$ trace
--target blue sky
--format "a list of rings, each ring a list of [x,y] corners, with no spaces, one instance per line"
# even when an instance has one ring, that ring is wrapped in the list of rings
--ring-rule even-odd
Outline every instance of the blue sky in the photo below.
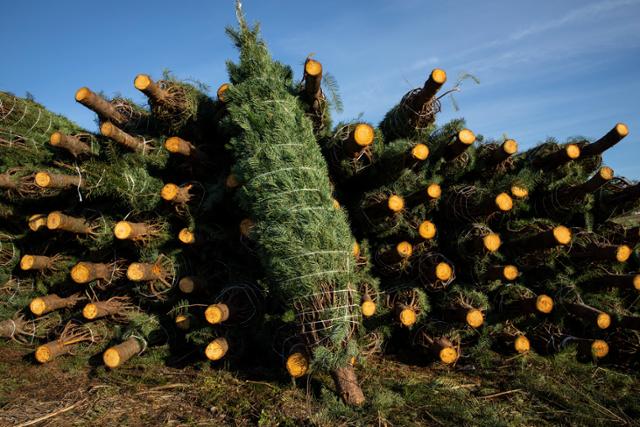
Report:
[[[305,57],[312,53],[339,82],[345,110],[337,119],[352,119],[362,114],[364,119],[377,123],[408,89],[421,85],[433,67],[445,68],[452,84],[463,71],[477,76],[482,84],[466,81],[456,99],[461,110],[455,112],[450,102],[445,100],[439,121],[464,115],[471,130],[489,137],[505,135],[518,140],[523,150],[552,135],[560,139],[577,135],[599,137],[621,120],[630,127],[630,136],[607,153],[604,160],[620,175],[640,179],[640,0],[486,1],[376,0],[304,2],[285,0],[243,0],[243,5],[250,21],[259,21],[274,57],[293,66],[298,77]],[[143,72],[158,77],[165,68],[181,78],[192,78],[208,84],[214,89],[226,80],[224,61],[238,57],[223,29],[235,21],[234,0],[196,1],[45,1],[3,2],[0,8],[0,46],[4,60],[0,72],[0,89],[22,95],[29,90],[42,104],[94,130],[94,116],[72,99],[76,89],[85,85],[110,95],[119,93],[143,103],[145,98],[132,87],[135,74]]]

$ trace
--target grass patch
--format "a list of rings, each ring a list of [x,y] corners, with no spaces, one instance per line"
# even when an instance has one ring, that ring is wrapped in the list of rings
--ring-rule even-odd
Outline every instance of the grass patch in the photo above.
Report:
[[[42,367],[32,363],[16,347],[1,345],[0,350],[0,374],[4,379],[0,384],[0,424],[33,419],[41,409],[61,407],[82,398],[86,403],[51,421],[51,425],[184,425],[333,426],[391,425],[396,426],[441,425],[515,426],[528,425],[640,425],[640,385],[636,374],[577,362],[574,349],[570,348],[551,358],[530,354],[509,359],[487,351],[480,362],[462,361],[455,367],[409,365],[392,359],[371,358],[366,365],[357,367],[368,402],[361,408],[348,407],[337,398],[329,377],[321,375],[293,383],[285,377],[272,377],[263,381],[264,374],[251,377],[244,368],[237,373],[205,363],[178,369],[157,364],[160,354],[147,354],[114,371],[62,359]],[[56,393],[52,394],[45,386],[56,383]]]

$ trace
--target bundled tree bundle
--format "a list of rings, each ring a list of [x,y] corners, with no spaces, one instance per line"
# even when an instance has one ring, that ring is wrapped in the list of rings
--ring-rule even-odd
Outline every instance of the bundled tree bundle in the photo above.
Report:
[[[240,50],[240,63],[228,65],[232,84],[228,91],[228,107],[231,124],[239,134],[231,140],[231,149],[235,161],[234,172],[244,184],[238,196],[239,203],[251,216],[256,225],[254,230],[260,259],[269,279],[282,302],[295,312],[302,333],[313,354],[316,367],[332,371],[340,395],[349,403],[360,404],[365,400],[349,360],[358,353],[353,339],[360,320],[358,287],[354,280],[354,260],[350,249],[354,243],[344,211],[334,206],[327,167],[314,138],[312,127],[296,100],[287,90],[291,73],[288,68],[272,60],[256,28],[250,29],[241,16],[239,31],[227,30]]]

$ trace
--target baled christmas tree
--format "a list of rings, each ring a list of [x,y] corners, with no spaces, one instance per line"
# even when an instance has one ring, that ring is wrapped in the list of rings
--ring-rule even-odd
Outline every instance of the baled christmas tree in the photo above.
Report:
[[[235,160],[234,173],[244,184],[237,197],[241,205],[251,216],[256,225],[254,231],[260,257],[273,289],[287,306],[294,311],[307,344],[312,351],[315,368],[331,370],[340,395],[350,404],[363,404],[364,398],[349,360],[358,353],[353,336],[360,320],[359,305],[360,299],[354,280],[353,238],[344,212],[334,205],[327,166],[313,133],[313,127],[298,99],[290,93],[292,75],[289,68],[273,60],[260,36],[258,27],[249,28],[238,6],[239,30],[227,30],[240,51],[240,63],[228,65],[231,83],[227,98],[230,120],[235,135],[229,144]]]

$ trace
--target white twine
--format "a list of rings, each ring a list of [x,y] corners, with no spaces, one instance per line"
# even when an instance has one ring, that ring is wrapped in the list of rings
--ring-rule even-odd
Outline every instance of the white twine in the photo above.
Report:
[[[52,124],[52,119],[49,115],[49,123],[46,130],[44,132],[45,134],[48,133],[51,128],[51,127],[53,123]]]
[[[333,207],[323,206],[316,206],[308,207],[302,206],[304,207],[293,207],[287,210],[290,212],[313,211],[314,210],[331,210],[335,209]]]
[[[571,336],[567,336],[561,341],[560,345],[560,349],[563,349],[567,344],[569,342],[575,339],[575,337]]]
[[[320,193],[321,193],[320,189],[314,188],[296,188],[296,189],[285,191],[279,192],[267,197],[264,197],[260,199],[258,199],[256,203],[260,203],[271,199],[279,197],[281,195],[299,192],[306,192],[306,191],[310,192],[314,191]]]
[[[138,335],[133,334],[129,336],[131,337],[129,338],[134,338],[136,339],[143,344],[142,346],[142,350],[137,354],[140,355],[148,348],[147,340],[142,337]]]
[[[11,108],[6,115],[2,117],[2,121],[3,121],[9,117],[11,115],[15,108],[18,103],[17,97],[12,100],[14,101],[12,106],[11,107]],[[0,101],[0,106],[4,105],[1,102]],[[10,129],[10,132],[12,132],[12,129]]]
[[[87,290],[85,292],[85,296],[86,294],[88,300],[93,301],[98,301],[99,299],[94,289],[93,282],[89,285],[89,286]]]
[[[90,333],[91,337],[90,339],[92,344],[95,343],[95,340],[93,331],[89,326],[85,325],[85,326],[88,330]]]
[[[80,202],[82,203],[83,202],[83,198],[81,192],[82,179],[82,175],[79,167],[76,164],[75,168],[78,174],[79,178],[78,184],[77,186],[77,190],[79,201]]]
[[[281,172],[293,170],[310,170],[318,172],[322,172],[322,170],[313,167],[303,166],[299,166],[297,167],[293,167],[283,168],[271,171],[270,171],[257,175],[251,179],[249,181],[247,184],[256,180],[263,177]]]
[[[143,139],[142,144],[143,142],[143,146],[142,155],[146,155],[147,153],[147,146],[153,141],[151,140]]]
[[[353,289],[349,288],[345,289],[343,289],[331,290],[330,292],[324,291],[322,291],[306,295],[303,297],[298,298],[297,300],[301,300],[317,296],[325,295],[328,293],[335,294],[340,293],[344,293],[348,292],[349,293],[353,293],[357,292]]]
[[[299,254],[283,259],[283,261],[286,261],[297,258],[311,255],[326,254],[348,254],[349,252],[350,251],[336,250],[323,250],[319,251],[308,252],[300,254]]]
[[[0,120],[3,121],[10,115],[15,107],[16,103],[16,101],[14,98],[14,102],[11,108],[6,115],[3,116]],[[4,105],[4,104],[0,99],[0,111]]]
[[[351,323],[358,324],[359,315],[355,314],[351,314],[347,313],[345,316],[341,316],[328,319],[317,320],[305,322],[301,323],[304,325],[308,325],[309,326],[321,323],[334,323],[322,329],[314,329],[309,332],[316,332],[337,327],[339,324],[333,322],[340,320],[342,320],[347,323]]]
[[[306,144],[300,143],[284,143],[280,144],[277,144],[269,145],[269,148],[274,147],[293,146],[299,146],[306,147]]]
[[[242,22],[242,4],[241,0],[236,0],[236,17],[239,22]]]
[[[101,173],[100,177],[96,183],[93,187],[99,187],[103,178],[104,178],[104,174],[106,170],[107,169],[103,169]]]
[[[118,265],[116,263],[119,261],[115,261],[113,265],[112,271],[111,272],[111,276],[108,281],[108,282],[106,283],[111,284],[114,278],[115,274],[118,269]]]
[[[11,256],[8,261],[5,262],[1,264],[0,265],[3,266],[3,267],[8,265],[13,261],[16,254],[16,249],[15,245],[11,244],[11,248],[12,252]],[[4,246],[1,241],[0,244],[0,249],[3,245]]]
[[[334,329],[340,325],[335,323],[328,326],[322,328],[309,330],[310,331],[301,331],[300,334],[314,334],[331,329]],[[354,320],[346,319],[346,323],[349,323],[357,326],[360,322],[359,316]],[[330,338],[330,336],[326,336],[316,343],[320,343]],[[339,320],[344,318],[337,318],[335,319],[329,319],[323,322],[330,322],[333,320]],[[308,325],[308,323],[304,323],[301,325]]]
[[[127,173],[125,173],[124,176],[126,180],[130,183],[128,190],[132,194],[136,184],[135,181],[131,175]]]
[[[328,311],[334,311],[342,309],[358,308],[360,306],[357,304],[348,304],[346,305],[334,307],[332,306],[322,310],[312,310],[300,312],[295,313],[297,314],[295,315],[299,317],[304,316],[310,314],[327,312]]]
[[[18,125],[23,119],[25,117],[28,110],[28,104],[25,103],[25,109],[24,109],[22,117],[16,122],[12,125],[14,126]]]
[[[42,113],[42,109],[38,108],[38,116],[35,121],[34,121],[32,125],[27,131],[27,133],[32,131],[36,125],[39,121]]]
[[[267,104],[281,104],[282,107],[284,111],[286,111],[289,115],[293,115],[293,112],[286,107],[285,105],[286,101],[284,100],[283,100],[263,99],[262,100],[258,100],[258,102],[261,102]],[[268,81],[270,80],[265,80]]]
[[[13,338],[17,330],[17,326],[14,320],[12,319],[8,319],[11,323],[13,327],[13,329],[10,335],[10,338]]]
[[[349,271],[347,270],[324,270],[326,271],[315,272],[317,273],[312,273],[287,279],[282,283],[286,283],[291,281],[309,277],[321,276],[327,274],[325,275],[344,273],[349,273]]]

